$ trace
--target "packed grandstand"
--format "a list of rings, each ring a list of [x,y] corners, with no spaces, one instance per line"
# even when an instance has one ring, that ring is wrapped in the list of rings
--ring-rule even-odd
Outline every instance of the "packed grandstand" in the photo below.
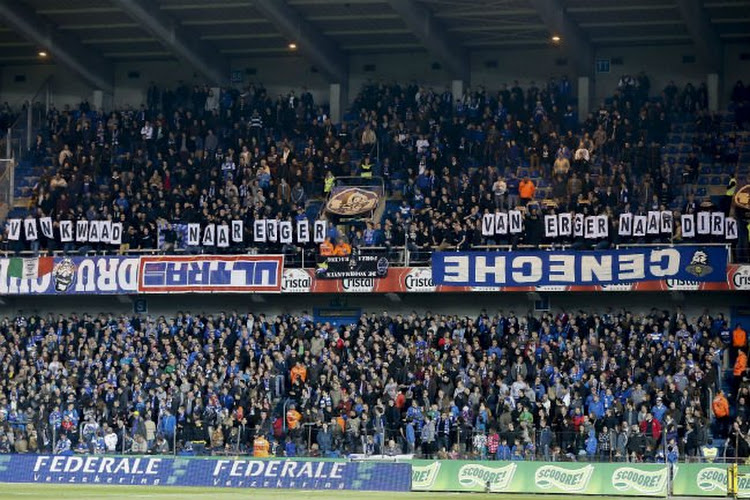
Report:
[[[288,265],[301,265],[329,256],[381,252],[393,261],[429,262],[431,252],[497,248],[609,249],[624,244],[731,244],[733,259],[748,260],[747,220],[732,198],[748,178],[748,90],[738,81],[729,113],[708,113],[705,88],[668,86],[654,96],[645,73],[634,78],[624,77],[615,93],[587,117],[578,117],[566,77],[521,89],[518,83],[496,90],[470,89],[460,96],[416,84],[366,83],[342,124],[334,124],[309,93],[272,99],[261,85],[221,92],[220,100],[206,87],[148,90],[148,104],[102,113],[84,102],[76,108],[51,109],[22,167],[29,174],[21,188],[30,205],[12,212],[1,243],[10,254],[127,254],[132,252],[209,254],[284,253]],[[691,318],[679,309],[654,309],[649,314],[593,309],[522,315],[477,311],[470,317],[437,314],[365,315],[349,325],[316,321],[309,315],[270,316],[242,311],[180,312],[161,317],[94,313],[7,315],[1,325],[0,453],[136,453],[335,457],[354,455],[407,455],[447,459],[664,462],[700,460],[706,456],[748,457],[747,340],[744,327],[709,311]],[[325,237],[299,240],[300,225],[317,220],[337,178],[381,179],[385,208],[379,218],[326,225]],[[607,230],[600,234],[548,234],[543,221],[560,212],[606,217]],[[64,221],[121,223],[119,241],[62,239]],[[703,212],[740,222],[732,239],[723,231],[685,234],[682,217]],[[622,215],[666,214],[673,219],[667,232],[621,235]],[[223,246],[211,241],[187,242],[187,225],[232,226],[239,220],[240,235]],[[496,234],[481,227],[487,214],[521,212],[522,230]],[[296,239],[258,242],[258,219],[292,223]]]
[[[307,225],[328,215],[322,206],[339,179],[382,180],[382,209],[367,220],[328,225],[326,244],[346,255],[353,248],[370,248],[394,261],[428,261],[433,250],[461,250],[503,246],[538,248],[551,245],[579,249],[606,249],[628,244],[697,242],[731,244],[737,261],[749,259],[746,211],[731,202],[738,188],[746,184],[750,151],[747,132],[749,89],[737,81],[728,113],[709,113],[705,85],[677,87],[672,82],[658,93],[652,90],[647,74],[623,77],[612,95],[586,117],[578,117],[570,82],[564,77],[522,88],[517,82],[497,89],[469,88],[461,95],[415,83],[368,83],[361,88],[342,124],[334,124],[309,92],[272,98],[262,85],[226,89],[216,96],[209,87],[148,88],[148,103],[104,113],[83,102],[75,108],[51,109],[19,171],[18,195],[29,203],[11,212],[0,244],[9,252],[48,251],[233,253],[250,251],[286,254],[288,263],[314,260],[321,241],[299,241],[299,221]],[[549,230],[546,219],[564,214],[605,220],[597,232]],[[228,229],[235,222],[243,223],[223,246],[216,238],[189,239],[187,225]],[[515,211],[523,218],[519,231],[486,231],[482,220]],[[258,238],[257,221],[290,224],[290,240]],[[653,231],[622,228],[627,221],[656,214],[669,225]],[[720,230],[687,228],[684,216],[721,215]],[[79,221],[118,227],[117,238],[91,236],[74,225]]]
[[[470,492],[479,500],[503,495],[510,500],[546,494],[583,498],[750,498],[750,19],[747,1],[677,0],[251,0],[0,0],[0,496],[11,498],[206,498],[424,499]]]
[[[314,321],[310,314],[274,316],[234,311],[193,314],[183,310],[166,317],[82,313],[70,315],[20,315],[5,318],[0,326],[3,379],[0,383],[0,453],[135,453],[334,457],[352,455],[411,455],[447,459],[659,462],[700,461],[708,452],[720,457],[748,457],[748,408],[747,335],[742,325],[730,325],[722,313],[689,317],[679,308],[635,314],[627,310],[581,311],[520,315],[479,311],[472,317],[437,314],[365,314],[354,324],[339,326]],[[725,355],[733,365],[725,372]]]

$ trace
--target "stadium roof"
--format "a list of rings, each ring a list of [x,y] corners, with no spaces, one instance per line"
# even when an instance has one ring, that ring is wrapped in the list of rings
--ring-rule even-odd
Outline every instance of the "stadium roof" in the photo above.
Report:
[[[341,54],[426,50],[460,77],[466,70],[467,53],[476,49],[507,50],[522,47],[546,47],[554,35],[561,38],[560,44],[569,47],[572,54],[591,53],[596,46],[696,44],[697,53],[705,60],[725,42],[750,42],[750,1],[740,0],[0,0],[0,65],[38,63],[42,49],[65,65],[78,60],[91,66],[92,79],[107,73],[115,62],[130,60],[161,60],[177,58],[185,60],[210,79],[218,82],[225,78],[230,59],[263,56],[283,56],[292,53],[291,42],[333,80],[340,80],[348,71]]]

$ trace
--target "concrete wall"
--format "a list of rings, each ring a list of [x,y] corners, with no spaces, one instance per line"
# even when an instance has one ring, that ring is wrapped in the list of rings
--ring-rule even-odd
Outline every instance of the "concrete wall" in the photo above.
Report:
[[[499,311],[514,311],[518,314],[524,314],[535,306],[524,294],[510,294],[475,293],[471,294],[402,294],[397,302],[384,295],[319,295],[295,296],[266,295],[261,298],[248,295],[193,295],[151,296],[147,297],[150,314],[173,314],[178,310],[188,310],[194,313],[205,312],[231,311],[263,313],[270,314],[312,312],[313,307],[329,307],[335,301],[343,303],[349,308],[360,308],[365,312],[377,312],[388,311],[392,314],[430,311],[444,313],[477,316],[483,308],[492,313]],[[655,292],[651,293],[610,293],[602,294],[570,293],[548,294],[552,311],[584,309],[589,312],[603,312],[610,308],[617,310],[624,308],[637,312],[648,312],[653,307],[670,310],[681,304],[689,317],[700,315],[706,308],[713,315],[721,312],[728,314],[732,306],[748,305],[748,293],[698,293],[686,292],[676,295]],[[16,315],[17,311],[52,313],[88,312],[95,313],[101,312],[132,313],[132,306],[128,299],[123,300],[110,296],[81,297],[69,296],[28,298],[14,297],[4,297],[5,306],[0,307],[0,317]]]
[[[610,74],[596,74],[594,84],[594,104],[611,94],[622,74],[644,71],[650,76],[653,90],[661,90],[670,79],[681,85],[705,81],[706,73],[698,63],[682,63],[682,57],[696,54],[691,45],[649,47],[601,47],[596,50],[596,58],[621,58],[624,65],[612,65]],[[577,75],[573,67],[573,56],[567,55],[558,48],[548,48],[496,51],[480,50],[471,53],[472,85],[482,85],[493,92],[503,84],[518,80],[524,86],[535,80],[539,85],[550,76],[567,75],[575,85]],[[349,100],[353,100],[361,86],[367,80],[408,82],[414,80],[441,91],[450,84],[452,77],[442,68],[433,69],[436,59],[425,52],[379,54],[355,54],[350,56]],[[232,59],[232,69],[242,71],[246,83],[254,81],[261,82],[274,94],[309,88],[319,102],[328,102],[329,84],[321,74],[313,72],[311,63],[300,55],[273,58]],[[59,107],[65,104],[75,105],[84,97],[91,98],[92,89],[66,70],[51,64],[5,66],[0,69],[0,100],[15,105],[28,98],[48,76],[54,73],[53,101]],[[172,61],[121,62],[115,65],[115,92],[113,103],[118,106],[126,103],[138,106],[144,101],[146,88],[151,80],[171,86],[182,80],[190,84],[204,82],[203,78],[183,63]],[[740,61],[740,54],[750,52],[748,44],[725,44],[723,90],[721,105],[725,107],[731,89],[738,78],[750,82],[750,61]],[[255,68],[256,75],[244,75],[245,68]],[[15,82],[16,75],[26,75],[26,82]],[[140,78],[128,78],[130,72],[139,72]],[[365,71],[365,65],[375,65],[375,71]]]

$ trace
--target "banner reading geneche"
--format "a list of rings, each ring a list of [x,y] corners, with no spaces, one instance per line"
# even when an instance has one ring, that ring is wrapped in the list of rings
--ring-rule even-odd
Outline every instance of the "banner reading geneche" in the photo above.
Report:
[[[728,464],[679,464],[674,467],[672,494],[676,496],[707,497],[727,497],[727,472]],[[740,474],[738,480],[738,498],[750,498],[750,466],[743,466],[739,467]]]
[[[668,467],[663,464],[613,464],[571,463],[468,461],[436,461],[414,460],[412,464],[412,489],[416,491],[431,491],[532,493],[543,494],[547,493],[589,495],[666,497],[667,493]]]
[[[436,285],[484,287],[522,286],[604,285],[655,280],[679,280],[703,282],[725,282],[727,278],[727,252],[725,248],[711,247],[682,246],[656,249],[648,248],[598,251],[438,252],[434,253],[432,259],[432,278]]]
[[[409,491],[411,468],[408,463],[373,463],[324,460],[248,459],[220,459],[144,457],[116,457],[96,455],[73,456],[27,455],[0,455],[0,482],[25,483],[107,484],[124,485],[225,487],[242,488],[289,488],[309,490],[348,490]]]

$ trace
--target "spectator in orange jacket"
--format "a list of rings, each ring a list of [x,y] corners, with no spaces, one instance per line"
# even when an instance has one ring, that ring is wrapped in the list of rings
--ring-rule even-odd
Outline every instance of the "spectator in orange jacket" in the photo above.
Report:
[[[722,390],[719,390],[712,403],[712,407],[715,418],[716,416],[717,430],[717,437],[721,438],[725,438],[729,420],[729,406],[728,401]]]
[[[324,242],[320,244],[320,255],[324,257],[330,256],[334,255],[334,247],[331,241],[330,242],[330,238],[326,238]]]
[[[733,372],[734,377],[732,381],[732,393],[736,396],[738,395],[738,391],[742,383],[743,377],[747,369],[748,357],[744,350],[740,350],[737,355],[734,365]]]
[[[739,352],[734,365],[733,374],[735,378],[741,378],[747,368],[747,362],[748,358],[744,351],[739,351]]]
[[[746,332],[738,322],[732,334],[732,349],[730,353],[730,362],[734,362],[739,352],[745,350],[747,345],[747,334]]]
[[[350,245],[345,241],[340,241],[342,242],[337,243],[334,249],[333,254],[336,256],[347,256],[352,253],[352,249]]]
[[[534,197],[535,192],[536,188],[533,182],[527,176],[519,183],[519,193],[521,205],[526,206]]]
[[[297,429],[303,416],[296,410],[295,404],[292,404],[286,414],[287,429],[291,431]]]
[[[302,362],[298,361],[295,365],[291,370],[290,375],[291,383],[293,384],[299,378],[302,382],[306,382],[306,377],[307,371],[305,366]]]
[[[742,349],[746,347],[747,343],[747,335],[746,331],[742,328],[741,324],[737,324],[733,332],[732,339],[732,344],[734,348],[738,349]]]

